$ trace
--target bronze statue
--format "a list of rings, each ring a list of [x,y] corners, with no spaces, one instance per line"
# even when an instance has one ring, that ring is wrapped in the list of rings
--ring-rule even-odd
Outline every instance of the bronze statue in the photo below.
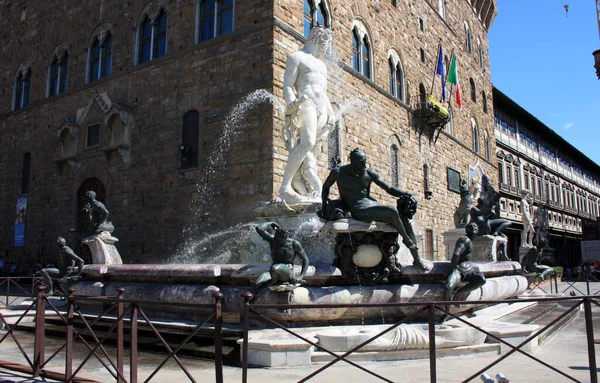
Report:
[[[505,228],[511,225],[511,222],[500,217],[500,208],[499,203],[501,196],[492,186],[489,182],[488,178],[484,175],[482,183],[482,192],[481,196],[477,201],[477,206],[472,207],[470,212],[471,222],[477,223],[478,229],[478,235],[484,235],[489,234],[495,236],[500,235]]]
[[[466,227],[466,235],[461,237],[457,240],[451,261],[452,270],[447,278],[444,293],[444,301],[461,300],[467,297],[470,292],[484,285],[486,281],[485,277],[478,267],[471,263],[473,247],[472,241],[478,233],[478,225],[471,221]],[[455,288],[462,282],[466,282],[466,284],[460,288],[454,293]],[[450,307],[447,305],[446,310],[448,311]]]
[[[541,257],[544,249],[541,247],[537,250],[536,247],[530,247],[525,255],[521,260],[522,270],[528,273],[537,273],[539,277],[543,280],[550,275],[556,274],[554,268],[549,266],[540,264]],[[542,246],[546,243],[541,243]]]
[[[465,227],[470,221],[470,211],[473,205],[471,193],[468,187],[467,180],[463,179],[460,185],[460,191],[461,199],[459,205],[456,210],[454,214],[454,223],[456,228],[461,228]]]
[[[548,212],[547,207],[545,203],[540,203],[540,204],[535,214],[534,226],[535,228],[535,237],[536,245],[538,249],[549,249],[548,233],[549,225]]]
[[[107,219],[109,212],[103,203],[97,200],[96,199],[96,193],[90,190],[85,193],[85,196],[88,202],[84,206],[84,210],[89,216],[90,222],[86,234],[88,236],[100,233],[104,231],[111,233],[114,231],[114,225]]]
[[[79,279],[83,269],[84,262],[70,247],[66,245],[66,240],[62,237],[58,237],[57,241],[57,245],[59,252],[59,256],[61,265],[60,268],[45,268],[41,270],[42,276],[49,295],[54,294],[54,281],[58,282],[60,287],[61,284],[71,284]]]
[[[391,186],[384,182],[374,170],[366,167],[366,155],[363,150],[357,148],[350,153],[350,164],[332,170],[324,183],[322,194],[322,209],[318,214],[323,217],[333,209],[328,206],[331,202],[328,198],[332,186],[336,183],[344,206],[349,210],[353,218],[365,222],[378,221],[391,224],[403,239],[403,243],[408,247],[413,257],[413,265],[423,271],[428,271],[431,267],[424,263],[420,257],[414,233],[409,220],[412,216],[409,209],[416,209],[416,204],[409,206],[407,211],[400,212],[392,206],[382,205],[369,195],[372,182],[379,186],[389,194],[402,200],[399,204],[405,205],[410,201],[416,202],[411,194]]]
[[[262,238],[270,244],[270,252],[273,263],[270,268],[270,271],[260,275],[255,282],[253,292],[255,297],[268,288],[276,284],[302,284],[306,283],[303,279],[308,268],[309,262],[308,258],[300,242],[289,237],[289,233],[275,222],[266,222],[256,226],[255,229]],[[296,257],[300,258],[302,262],[302,267],[299,277],[294,276],[294,261]]]

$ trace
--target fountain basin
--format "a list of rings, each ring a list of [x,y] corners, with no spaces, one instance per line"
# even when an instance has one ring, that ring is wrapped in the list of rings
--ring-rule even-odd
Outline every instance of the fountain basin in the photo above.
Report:
[[[251,286],[260,274],[269,270],[270,264],[225,264],[221,265],[213,264],[135,264],[113,265],[85,265],[82,275],[86,281],[105,281],[157,283],[208,284],[243,286]],[[444,283],[447,276],[451,270],[451,264],[447,262],[434,262],[432,271],[422,274],[410,264],[403,264],[403,274],[390,274],[389,281],[396,284],[407,283]],[[316,264],[309,266],[305,279],[308,286],[340,286],[351,285],[357,283],[343,277],[341,270],[330,264]],[[487,278],[512,275],[519,273],[522,267],[516,262],[497,262],[495,263],[478,263],[477,265]],[[300,273],[300,267],[296,265],[296,272]]]
[[[213,292],[219,290],[224,294],[223,311],[234,320],[242,312],[243,302],[240,294],[250,289],[255,278],[270,267],[266,264],[258,265],[91,265],[84,268],[84,280],[74,285],[76,295],[91,296],[115,296],[118,288],[125,288],[125,298],[159,302],[214,303]],[[403,274],[390,279],[390,284],[370,286],[354,285],[342,277],[339,269],[331,265],[320,265],[310,266],[306,278],[308,283],[291,291],[267,291],[256,299],[254,303],[306,304],[310,305],[367,303],[376,304],[399,302],[427,302],[443,300],[445,278],[450,269],[449,262],[436,262],[432,271],[426,274],[421,274],[411,266],[405,266]],[[318,325],[340,323],[349,324],[364,321],[380,324],[383,317],[388,321],[404,318],[419,309],[415,306],[387,308],[326,308],[279,310],[268,310],[268,315],[274,319],[286,322]],[[520,264],[513,262],[479,264],[488,281],[479,289],[472,291],[466,301],[505,299],[519,295],[527,289],[528,283],[525,277],[514,274],[520,270]],[[195,321],[203,311],[195,311],[185,307],[163,306],[158,304],[147,308],[152,315],[159,318],[177,318]],[[464,311],[471,307],[453,308],[454,312]],[[414,320],[423,320],[426,316],[420,315]]]
[[[386,351],[412,349],[425,349],[429,347],[428,324],[403,324],[360,348],[361,351]],[[320,346],[330,351],[339,352],[345,352],[367,341],[388,327],[384,325],[374,325],[372,326],[349,326],[329,328],[316,333]],[[442,325],[436,325],[435,330],[435,340],[436,348],[444,348],[483,344],[486,338],[485,334],[474,328],[469,327]]]

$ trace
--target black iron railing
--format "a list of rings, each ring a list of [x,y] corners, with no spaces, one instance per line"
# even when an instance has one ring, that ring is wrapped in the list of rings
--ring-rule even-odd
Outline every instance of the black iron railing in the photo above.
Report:
[[[143,382],[150,382],[169,360],[172,358],[191,382],[197,382],[178,355],[184,345],[192,338],[211,320],[214,325],[215,363],[215,382],[223,383],[222,322],[222,303],[223,295],[220,291],[214,293],[215,304],[203,304],[176,302],[158,302],[143,300],[124,299],[124,289],[118,289],[117,297],[86,297],[74,296],[71,289],[66,299],[67,307],[66,312],[58,309],[44,292],[45,287],[40,285],[38,294],[14,323],[10,323],[7,317],[0,312],[0,319],[6,330],[0,340],[0,344],[10,335],[28,365],[18,365],[9,361],[0,360],[0,368],[4,368],[28,373],[35,377],[41,376],[66,382],[94,382],[79,376],[90,359],[95,358],[118,383],[138,383],[138,331],[139,323],[147,326],[159,341],[167,355],[164,359]],[[174,347],[170,345],[157,327],[142,308],[154,305],[184,307],[209,312],[186,336],[184,340]],[[46,351],[49,346],[46,344],[45,329],[48,313],[59,321],[66,333],[65,341],[47,358]],[[26,316],[35,309],[34,351],[32,355],[27,353],[15,330]],[[88,353],[80,364],[75,364],[72,357],[74,341],[81,342],[87,349]],[[83,304],[95,304],[103,306],[102,312],[91,320],[82,311]],[[64,374],[46,368],[49,362],[55,360],[64,349]],[[108,319],[111,324],[102,335],[94,325],[103,319]],[[115,343],[116,357],[111,356],[104,343],[110,336]],[[129,347],[129,375],[125,375],[125,358],[126,343]],[[75,319],[83,325],[82,329],[76,330],[74,325]]]
[[[349,356],[358,351],[366,345],[420,314],[426,312],[428,318],[430,379],[432,383],[437,381],[435,326],[437,312],[458,320],[462,323],[485,334],[490,338],[508,347],[510,351],[466,378],[456,377],[463,382],[469,382],[476,378],[489,369],[515,353],[519,353],[529,358],[573,382],[580,382],[579,380],[531,354],[523,350],[523,347],[553,326],[563,320],[569,315],[583,305],[585,313],[588,359],[590,374],[590,382],[598,383],[596,364],[591,304],[600,305],[594,296],[555,298],[541,298],[519,299],[519,302],[572,302],[572,306],[545,326],[539,329],[519,344],[515,346],[480,327],[450,312],[446,309],[449,305],[458,304],[468,306],[474,305],[508,303],[516,303],[512,300],[477,301],[447,302],[443,301],[435,302],[416,302],[364,304],[251,304],[252,294],[247,292],[242,295],[244,302],[242,322],[243,326],[242,363],[242,383],[248,383],[248,356],[249,324],[251,315],[254,321],[262,321],[267,324],[274,326],[332,356],[333,360],[298,381],[306,382],[338,362],[343,361],[385,382],[394,382],[394,380],[385,377],[368,368],[350,360]],[[341,354],[331,351],[299,334],[281,323],[269,317],[265,312],[269,310],[288,310],[362,308],[403,308],[409,306],[415,307],[415,312],[406,318],[393,324],[364,342]]]

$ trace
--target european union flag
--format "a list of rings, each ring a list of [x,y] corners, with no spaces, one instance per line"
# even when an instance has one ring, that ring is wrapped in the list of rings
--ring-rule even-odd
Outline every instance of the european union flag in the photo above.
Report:
[[[444,67],[443,60],[443,55],[442,46],[441,42],[439,46],[438,59],[436,73],[440,75],[441,76],[442,92],[442,102],[446,102],[445,81]]]

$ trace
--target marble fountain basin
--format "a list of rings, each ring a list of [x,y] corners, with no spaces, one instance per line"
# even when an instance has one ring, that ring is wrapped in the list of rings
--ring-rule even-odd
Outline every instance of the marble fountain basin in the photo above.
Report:
[[[385,351],[429,348],[428,324],[403,324],[367,344],[360,348],[360,351]],[[372,325],[367,327],[361,326],[348,326],[325,329],[316,333],[320,346],[333,352],[345,352],[367,341],[388,327],[387,325]],[[483,344],[486,338],[485,334],[474,328],[468,327],[445,325],[435,325],[435,338],[436,348],[445,348]]]

